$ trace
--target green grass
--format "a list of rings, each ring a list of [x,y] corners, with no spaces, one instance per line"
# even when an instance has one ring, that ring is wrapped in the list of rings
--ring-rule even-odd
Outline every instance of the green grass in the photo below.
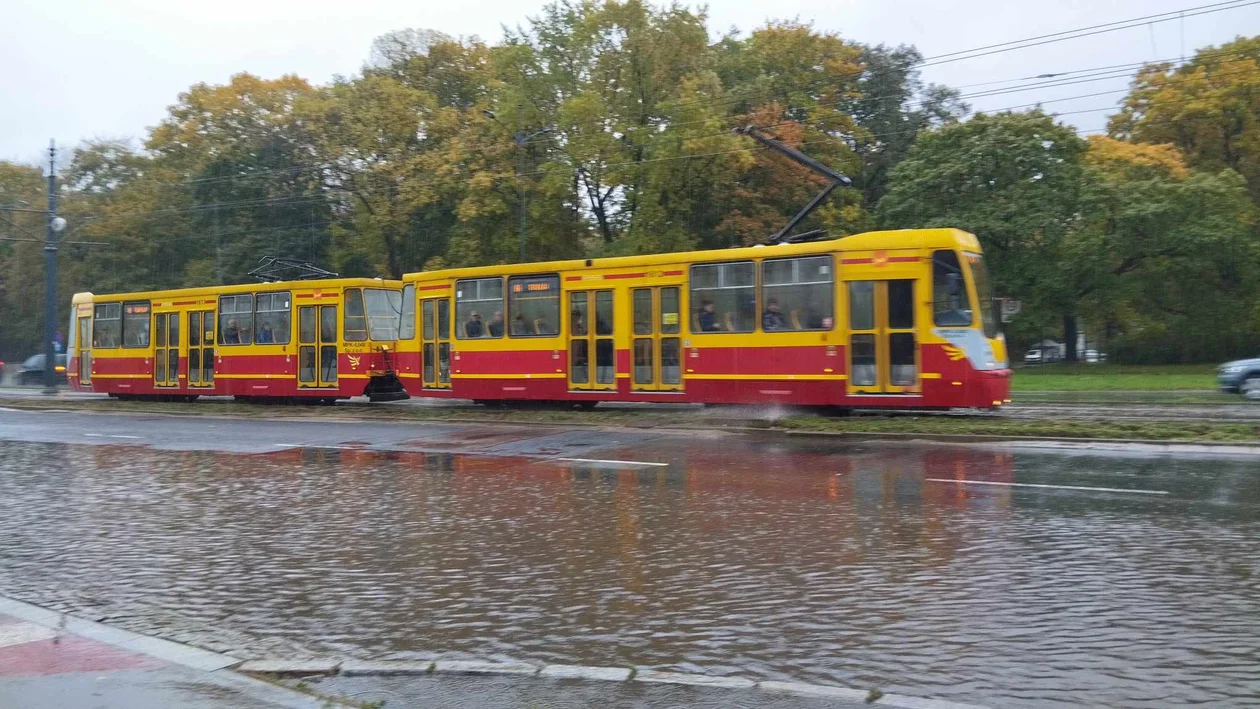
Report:
[[[1061,392],[1078,391],[1083,392],[1170,391],[1215,390],[1217,386],[1215,375],[1216,369],[1214,365],[1176,365],[1150,366],[1076,363],[1022,367],[1016,370],[1012,382],[1012,389],[1017,394],[1028,392]]]

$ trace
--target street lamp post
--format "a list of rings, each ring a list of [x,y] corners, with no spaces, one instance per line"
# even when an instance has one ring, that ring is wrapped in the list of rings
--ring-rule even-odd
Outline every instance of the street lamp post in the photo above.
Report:
[[[527,224],[526,193],[523,179],[524,171],[525,148],[527,143],[534,138],[555,131],[554,127],[547,127],[528,134],[520,128],[521,112],[518,106],[517,119],[517,129],[513,135],[513,140],[516,147],[516,173],[518,192],[519,220],[518,241],[518,260],[523,263],[526,259],[526,228]],[[482,110],[483,114],[492,120],[502,125],[497,119],[495,114],[489,110]]]
[[[46,271],[45,316],[45,350],[44,393],[50,395],[55,394],[57,390],[56,351],[55,342],[57,323],[56,293],[57,277],[57,234],[65,229],[66,221],[56,215],[57,203],[55,164],[56,154],[55,141],[50,141],[49,156],[47,225],[44,250]]]

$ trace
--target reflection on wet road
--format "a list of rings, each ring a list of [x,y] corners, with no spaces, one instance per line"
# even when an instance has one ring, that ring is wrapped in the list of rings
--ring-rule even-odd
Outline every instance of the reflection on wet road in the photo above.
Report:
[[[154,450],[140,446],[7,442],[0,449],[0,592],[34,578],[105,596],[137,596],[203,621],[298,641],[332,655],[370,657],[476,656],[587,664],[614,664],[862,686],[1003,706],[1172,706],[1200,702],[1260,707],[1260,567],[1260,476],[1251,462],[1084,457],[726,437],[703,439],[591,431],[523,435],[520,429],[427,431],[439,452],[360,450],[382,435],[404,448],[423,442],[365,425],[360,444],[259,453]],[[657,462],[667,466],[637,466],[524,457],[561,454],[593,460]],[[1168,494],[959,483],[964,481],[1164,492]],[[495,446],[499,456],[473,455]]]

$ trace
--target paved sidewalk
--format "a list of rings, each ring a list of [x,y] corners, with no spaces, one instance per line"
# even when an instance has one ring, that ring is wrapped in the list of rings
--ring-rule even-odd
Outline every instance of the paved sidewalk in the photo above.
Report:
[[[237,659],[57,614],[44,609],[0,597],[0,707],[30,709],[163,709],[178,707],[190,709],[316,709],[324,704],[311,698],[225,669]]]

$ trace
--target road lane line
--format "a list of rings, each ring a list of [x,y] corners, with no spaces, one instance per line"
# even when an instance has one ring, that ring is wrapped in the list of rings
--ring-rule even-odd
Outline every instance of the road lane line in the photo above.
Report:
[[[669,463],[635,461],[598,459],[574,458],[549,458],[548,461],[576,462],[581,463],[618,465],[640,466],[661,467],[667,467]]]
[[[1124,493],[1158,495],[1165,495],[1170,494],[1168,491],[1098,487],[1039,484],[998,482],[994,481],[963,480],[934,478],[928,478],[924,481],[932,482],[953,483],[971,485],[981,485],[1054,489]]]

